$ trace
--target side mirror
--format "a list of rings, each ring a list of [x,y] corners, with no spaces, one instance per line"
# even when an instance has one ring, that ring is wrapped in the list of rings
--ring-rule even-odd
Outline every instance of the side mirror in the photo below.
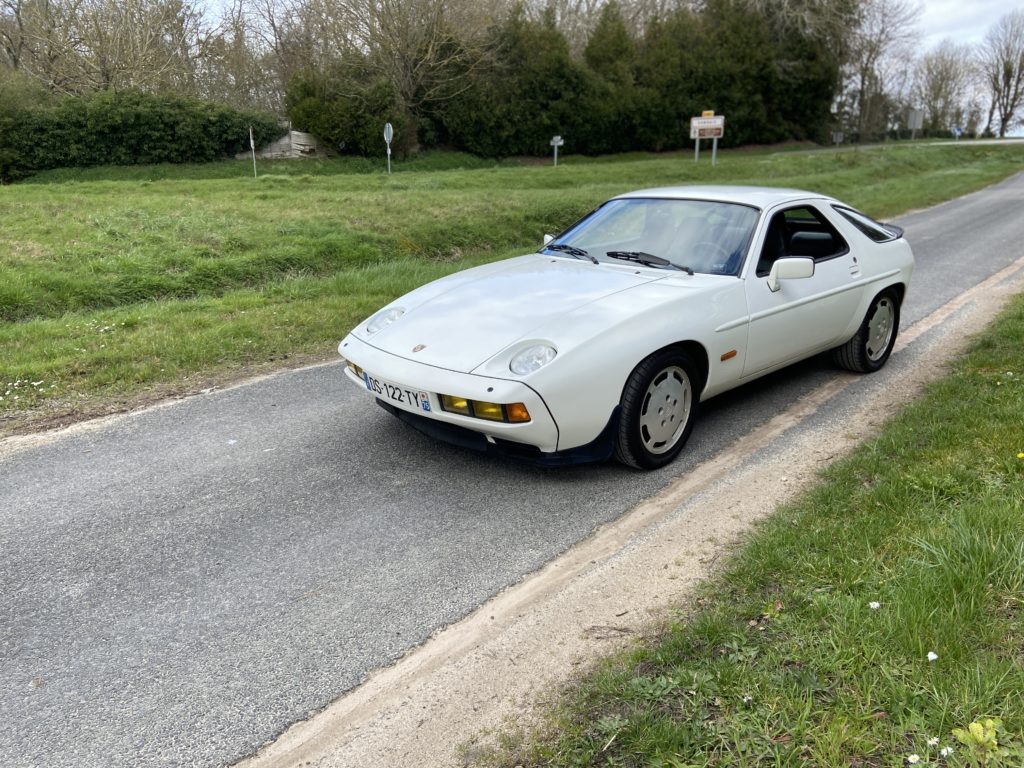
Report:
[[[551,234],[543,234],[543,245],[546,246],[555,239],[555,236]]]
[[[769,288],[772,292],[777,292],[781,287],[780,281],[784,279],[800,279],[812,277],[815,269],[813,259],[808,257],[779,258],[774,263],[769,274],[767,283]]]

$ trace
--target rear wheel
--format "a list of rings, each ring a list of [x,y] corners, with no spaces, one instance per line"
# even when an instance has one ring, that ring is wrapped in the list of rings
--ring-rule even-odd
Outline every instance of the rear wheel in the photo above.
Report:
[[[833,350],[833,358],[836,364],[851,371],[866,373],[879,370],[889,358],[897,337],[900,313],[899,301],[896,292],[891,289],[887,289],[874,298],[858,331],[849,341]]]
[[[652,355],[640,363],[628,379],[622,395],[619,431],[615,453],[618,460],[633,468],[653,469],[666,465],[678,455],[690,434],[697,411],[698,368],[683,350],[669,349]]]

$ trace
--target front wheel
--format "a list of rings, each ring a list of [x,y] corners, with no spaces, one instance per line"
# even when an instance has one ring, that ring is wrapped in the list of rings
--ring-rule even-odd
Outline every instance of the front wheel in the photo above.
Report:
[[[629,466],[641,469],[655,469],[670,463],[680,452],[692,429],[698,406],[697,367],[686,353],[677,349],[669,349],[652,355],[640,363],[630,376],[623,390],[618,437],[615,451],[617,460]]]
[[[898,331],[900,312],[899,301],[895,290],[887,289],[874,298],[858,331],[849,341],[833,350],[833,358],[836,364],[851,371],[866,373],[877,371],[884,365],[891,353],[895,343]]]

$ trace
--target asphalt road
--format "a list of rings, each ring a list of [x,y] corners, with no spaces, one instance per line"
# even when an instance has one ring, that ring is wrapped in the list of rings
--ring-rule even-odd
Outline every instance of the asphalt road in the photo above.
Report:
[[[98,429],[75,431],[47,444],[16,450],[0,460],[0,760],[3,766],[212,766],[236,761],[361,681],[367,672],[390,661],[612,520],[835,374],[827,359],[814,359],[709,402],[682,457],[666,470],[643,474],[612,464],[551,472],[521,467],[432,442],[381,411],[331,365],[297,371],[118,418]],[[903,313],[904,328],[1020,257],[1024,249],[1024,174],[996,187],[902,219],[919,263]]]

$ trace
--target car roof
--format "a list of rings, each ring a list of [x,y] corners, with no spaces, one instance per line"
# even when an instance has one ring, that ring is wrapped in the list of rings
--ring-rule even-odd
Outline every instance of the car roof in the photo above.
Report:
[[[803,190],[771,187],[732,185],[693,185],[655,188],[639,190],[619,195],[616,199],[633,198],[692,199],[708,201],[739,203],[754,206],[762,209],[799,200],[822,199],[838,202],[827,196]]]

